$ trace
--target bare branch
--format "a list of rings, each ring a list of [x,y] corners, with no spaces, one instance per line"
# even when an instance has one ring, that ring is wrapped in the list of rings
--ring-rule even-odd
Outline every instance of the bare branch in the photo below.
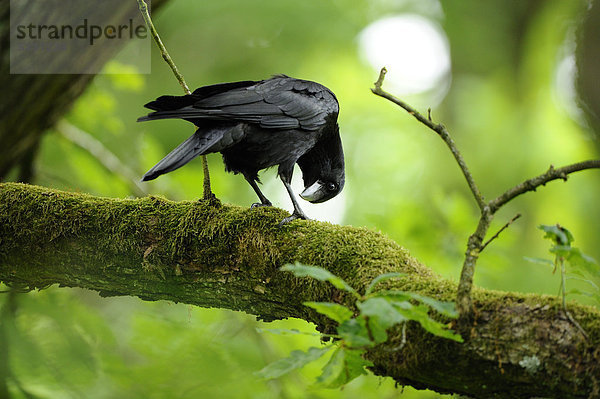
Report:
[[[485,202],[465,162],[445,127],[441,124],[435,124],[431,119],[431,111],[428,109],[428,117],[423,116],[413,108],[399,99],[383,90],[382,86],[387,69],[383,67],[372,91],[376,95],[387,99],[403,108],[420,122],[435,132],[442,138],[449,148],[457,161],[478,204],[481,214],[476,231],[469,237],[457,292],[457,306],[462,323],[472,319],[473,313],[473,305],[471,294],[476,263],[482,250],[521,215],[516,216],[503,227],[497,233],[484,243],[485,237],[495,214],[501,207],[514,198],[528,191],[534,191],[538,187],[550,181],[558,179],[567,180],[568,174],[585,169],[600,168],[600,160],[590,160],[555,169],[551,166],[547,172],[534,178],[527,180],[504,193],[488,203]]]
[[[471,294],[476,263],[479,257],[481,250],[483,241],[486,235],[494,215],[490,213],[488,205],[484,209],[480,218],[475,232],[469,237],[468,242],[457,291],[457,297],[456,301],[461,323],[472,320],[473,312],[473,303],[471,298]]]
[[[191,92],[183,77],[170,56],[157,31],[153,24],[152,20],[149,13],[148,8],[144,0],[137,0],[140,11],[153,38],[160,50],[162,57],[169,66],[186,94],[191,94]],[[201,155],[202,164],[204,176],[203,183],[203,198],[206,200],[213,200],[217,197],[212,193],[207,159],[206,155]]]
[[[382,89],[383,80],[387,71],[385,67],[381,69],[379,77],[375,83],[375,87],[371,89],[373,93],[390,101],[398,105],[404,109],[410,114],[414,116],[417,120],[435,132],[441,137],[449,148],[458,164],[480,209],[483,210],[485,203],[483,197],[470,172],[462,156],[446,128],[441,124],[434,123],[431,119],[431,113],[429,112],[429,117],[425,117],[413,108],[401,100]]]
[[[488,244],[492,242],[495,239],[507,228],[514,222],[523,215],[519,213],[516,215],[508,222],[493,236],[483,244],[480,250],[480,252],[482,252]]]
[[[565,181],[568,179],[568,175],[575,172],[588,169],[596,168],[600,168],[600,160],[588,160],[556,169],[552,165],[545,173],[533,178],[527,180],[512,188],[490,202],[489,205],[492,213],[494,213],[502,206],[511,200],[520,195],[529,191],[534,191],[540,186],[544,185],[552,180],[561,179]]]

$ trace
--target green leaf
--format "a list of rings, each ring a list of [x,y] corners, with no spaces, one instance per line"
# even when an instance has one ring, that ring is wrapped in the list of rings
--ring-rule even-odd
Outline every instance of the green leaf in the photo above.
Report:
[[[388,290],[384,291],[376,292],[376,296],[379,297],[385,298],[390,301],[401,302],[407,301],[411,299],[411,298],[410,294],[404,291],[394,290]]]
[[[341,324],[345,321],[351,319],[353,315],[353,312],[345,306],[334,303],[326,302],[304,302],[304,305],[310,307],[314,309],[318,312]]]
[[[530,257],[524,257],[524,259],[530,262],[539,264],[548,265],[553,268],[554,266],[554,262],[551,260],[542,258]]]
[[[361,315],[378,319],[381,326],[386,329],[396,324],[407,321],[406,317],[399,313],[393,305],[392,307],[391,301],[382,297],[367,298],[364,302],[357,302],[357,306],[361,311]]]
[[[541,225],[537,227],[542,230],[547,234],[543,237],[552,240],[555,244],[560,245],[570,245],[574,240],[574,238],[570,231],[563,227],[558,225]]]
[[[415,293],[395,290],[381,292],[381,296],[395,303],[395,307],[401,302],[405,302],[409,299],[413,299],[431,307],[431,308],[444,315],[453,318],[458,317],[458,313],[455,307],[455,303],[451,302],[439,301],[430,297]]]
[[[585,254],[578,248],[572,247],[567,259],[569,263],[573,268],[577,268],[586,272],[592,276],[596,277],[600,276],[600,269],[595,259]]]
[[[312,347],[306,352],[295,350],[291,352],[289,357],[279,360],[268,365],[261,370],[255,373],[258,377],[266,379],[274,379],[288,373],[293,370],[301,368],[307,364],[321,357],[333,347],[333,344],[322,348],[318,348]]]
[[[344,321],[337,329],[338,333],[342,338],[347,346],[352,347],[366,347],[371,346],[374,344],[369,337],[369,333],[366,324],[366,320],[363,318],[355,318]]]
[[[593,297],[593,294],[589,292],[585,291],[582,291],[578,289],[574,288],[575,289],[571,289],[566,292],[566,295],[570,295],[571,294],[587,296],[589,297]]]
[[[567,277],[570,279],[581,281],[588,284],[593,287],[596,291],[600,291],[600,286],[594,282],[590,280],[585,278],[573,277]]]
[[[326,387],[330,387],[339,377],[342,373],[344,368],[344,348],[338,347],[329,360],[325,365],[322,370],[322,374],[317,378],[317,383],[322,386]]]
[[[435,310],[439,313],[452,318],[458,318],[458,312],[454,302],[439,301],[430,297],[429,297],[414,293],[409,293],[412,298],[419,301],[424,304]]]
[[[327,281],[337,288],[352,293],[356,296],[359,297],[356,291],[343,280],[325,269],[313,266],[309,266],[298,263],[294,264],[295,265],[289,264],[285,265],[279,269],[285,271],[290,271],[297,277],[304,277],[308,276],[321,281]]]
[[[579,279],[584,279],[587,277],[585,273],[584,273],[580,270],[576,269],[572,269],[574,270],[571,270],[569,276],[568,274],[567,279],[576,279],[581,278]],[[576,276],[578,277],[573,277]]]
[[[361,316],[367,317],[367,325],[370,333],[369,338],[373,340],[376,343],[386,342],[387,338],[387,330],[394,325],[407,321],[407,318],[400,314],[392,304],[390,299],[383,297],[374,297],[368,299],[363,302],[357,302],[357,306],[361,311]]]
[[[387,330],[386,326],[382,323],[380,319],[375,317],[369,317],[367,320],[367,324],[368,330],[371,334],[370,337],[374,343],[381,343],[387,341],[388,337]]]
[[[565,258],[567,258],[571,256],[573,249],[571,246],[567,245],[555,245],[548,251],[558,256]]]
[[[365,292],[365,295],[369,295],[377,284],[383,281],[393,278],[397,278],[406,275],[403,273],[398,273],[394,272],[392,273],[388,273],[382,274],[378,276],[374,279],[372,281],[367,288]]]
[[[364,350],[359,350],[342,348],[338,348],[334,353],[327,364],[323,368],[323,372],[317,379],[318,385],[327,388],[338,388],[346,384],[359,376],[367,373],[365,367],[373,366],[373,362],[363,359]]]
[[[453,340],[459,342],[464,342],[461,336],[448,329],[447,326],[429,317],[428,312],[429,308],[427,306],[423,305],[408,307],[401,303],[402,306],[398,306],[398,311],[411,320],[416,321],[427,331],[437,336]]]

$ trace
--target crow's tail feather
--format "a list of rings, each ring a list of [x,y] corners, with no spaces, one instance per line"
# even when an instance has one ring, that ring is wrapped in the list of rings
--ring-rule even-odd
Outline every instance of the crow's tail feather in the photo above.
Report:
[[[200,119],[204,119],[221,120],[225,118],[219,118],[219,116],[207,115],[203,114],[201,111],[193,109],[194,108],[186,108],[173,110],[161,111],[152,112],[146,115],[138,118],[136,122],[141,122],[154,120],[167,119],[176,119],[178,118],[187,120],[193,123]]]
[[[144,105],[144,107],[155,111],[170,111],[178,109],[185,107],[190,106],[195,102],[198,101],[198,97],[191,95],[176,96],[168,95],[164,95],[159,97],[155,100],[148,103]]]
[[[163,174],[170,172],[182,166],[200,154],[197,150],[199,143],[200,135],[196,132],[173,150],[155,165],[143,176],[142,181],[152,180]]]
[[[142,181],[152,180],[163,174],[170,172],[179,168],[187,163],[199,155],[207,153],[214,144],[222,138],[227,129],[214,128],[208,131],[201,132],[198,130],[191,136],[173,150],[153,167],[143,176]]]

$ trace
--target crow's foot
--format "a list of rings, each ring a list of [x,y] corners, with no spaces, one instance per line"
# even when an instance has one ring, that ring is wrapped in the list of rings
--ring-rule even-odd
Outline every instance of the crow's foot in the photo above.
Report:
[[[268,203],[254,203],[251,205],[251,209],[257,208],[260,207],[267,207],[272,206],[272,203],[270,202],[266,202]]]
[[[285,218],[279,223],[279,227],[283,227],[286,224],[292,221],[297,219],[310,220],[310,218],[303,213],[301,212],[294,212],[289,216]]]

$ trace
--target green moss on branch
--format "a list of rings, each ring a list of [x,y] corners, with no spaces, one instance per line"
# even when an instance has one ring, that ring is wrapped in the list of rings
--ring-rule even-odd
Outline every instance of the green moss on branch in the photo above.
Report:
[[[403,271],[408,276],[390,283],[393,288],[423,293],[441,299],[450,300],[455,296],[456,285],[438,277],[409,255],[407,251],[386,237],[370,230],[311,221],[296,221],[279,229],[278,222],[287,214],[275,208],[250,209],[201,201],[173,202],[160,197],[133,199],[102,198],[20,184],[0,183],[0,281],[35,288],[56,284],[94,289],[105,295],[133,295],[148,300],[164,299],[207,307],[218,307],[244,311],[266,319],[297,317],[314,322],[323,330],[330,328],[323,319],[301,304],[305,301],[345,301],[343,297],[326,284],[310,279],[298,279],[277,269],[284,264],[297,261],[326,268],[361,290],[378,274]],[[390,334],[389,341],[369,353],[376,373],[391,376],[401,383],[440,391],[465,393],[473,397],[524,397],[537,396],[570,398],[587,397],[600,379],[600,312],[589,307],[569,305],[573,315],[590,335],[590,341],[584,341],[576,329],[560,315],[560,303],[552,297],[475,290],[473,298],[477,308],[477,323],[468,334],[464,345],[428,335],[413,325],[407,329],[408,342],[402,351],[394,351],[401,337],[399,332]],[[540,368],[532,371],[530,360],[534,357],[540,361]]]

